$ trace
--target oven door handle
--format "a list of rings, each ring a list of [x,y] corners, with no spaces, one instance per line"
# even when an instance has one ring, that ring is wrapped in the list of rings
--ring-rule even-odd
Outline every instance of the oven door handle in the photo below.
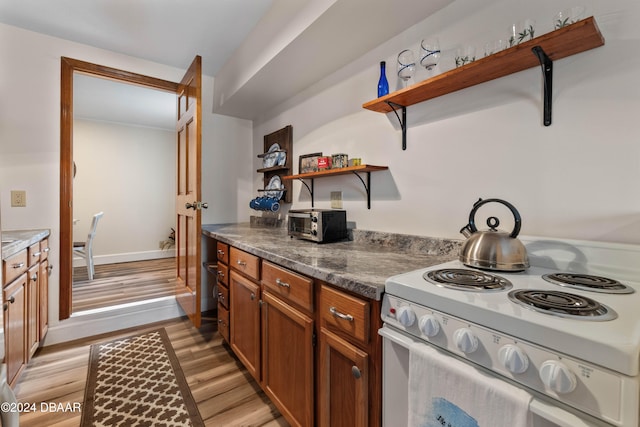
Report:
[[[416,341],[409,337],[401,333],[391,329],[384,326],[378,330],[378,334],[384,338],[386,338],[397,344],[398,344],[405,348],[409,349],[412,344],[416,342]]]

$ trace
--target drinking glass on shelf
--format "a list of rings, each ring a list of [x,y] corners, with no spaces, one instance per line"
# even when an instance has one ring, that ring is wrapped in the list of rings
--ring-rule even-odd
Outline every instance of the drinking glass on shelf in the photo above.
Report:
[[[509,27],[507,47],[512,47],[526,41],[533,39],[535,36],[535,20],[527,19],[513,24]]]
[[[455,64],[457,68],[475,61],[476,60],[475,47],[471,46],[465,46],[458,49],[455,58]]]
[[[407,87],[409,84],[409,80],[414,76],[416,64],[415,63],[415,56],[413,51],[409,49],[405,49],[398,54],[397,61],[397,76],[401,79],[403,83],[403,87]]]
[[[421,41],[420,50],[420,64],[428,70],[432,70],[438,63],[441,55],[441,52],[439,42],[437,38],[426,38]]]
[[[484,51],[484,56],[486,57],[496,53],[503,50],[505,46],[505,44],[503,40],[499,39],[497,40],[493,40],[486,43],[485,42]]]

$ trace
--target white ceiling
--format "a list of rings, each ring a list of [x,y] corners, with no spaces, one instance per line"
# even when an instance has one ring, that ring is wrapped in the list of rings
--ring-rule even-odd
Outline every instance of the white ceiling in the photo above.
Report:
[[[185,70],[197,54],[203,56],[203,74],[214,76],[272,4],[273,0],[54,0],[1,0],[0,5],[0,22],[33,31],[180,68]]]
[[[0,0],[0,22],[44,34],[148,60],[186,70],[196,54],[203,57],[203,74],[213,77],[272,5],[272,0],[22,0]],[[74,113],[76,117],[170,129],[175,128],[175,95],[93,77],[75,75],[74,80]]]

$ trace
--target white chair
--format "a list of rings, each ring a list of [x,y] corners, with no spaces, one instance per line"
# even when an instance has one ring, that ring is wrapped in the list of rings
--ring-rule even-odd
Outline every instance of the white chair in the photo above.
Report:
[[[96,234],[97,225],[99,220],[104,214],[102,211],[93,216],[90,231],[85,242],[73,242],[73,254],[84,258],[86,262],[88,271],[88,279],[93,280],[95,272],[93,257],[93,240]]]

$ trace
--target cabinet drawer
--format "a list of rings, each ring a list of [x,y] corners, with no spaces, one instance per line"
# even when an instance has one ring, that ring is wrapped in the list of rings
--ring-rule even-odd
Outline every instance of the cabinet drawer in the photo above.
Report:
[[[228,342],[230,341],[230,332],[229,313],[228,309],[227,309],[219,303],[218,308],[218,330],[225,341]]]
[[[321,321],[322,326],[334,331],[340,332],[356,339],[362,343],[367,344],[369,340],[369,331],[370,327],[369,322],[370,305],[367,301],[347,294],[325,285],[323,285],[321,289],[320,305]]]
[[[217,242],[216,253],[218,261],[228,264],[229,262],[229,247],[226,243]]]
[[[21,251],[3,261],[3,269],[4,285],[8,284],[23,273],[27,271],[28,265],[28,259],[27,250],[25,249]]]
[[[49,242],[48,238],[46,238],[40,241],[40,250],[41,254],[40,256],[40,260],[43,261],[48,258],[49,252],[50,251]]]
[[[268,289],[283,299],[309,312],[313,312],[313,280],[268,262],[264,261],[262,268],[262,284]]]
[[[229,291],[227,287],[218,285],[218,302],[228,310],[229,308]]]
[[[256,280],[260,280],[260,258],[240,250],[231,246],[229,258],[230,262],[230,267],[245,274],[249,277]]]
[[[39,263],[41,254],[40,247],[40,243],[38,242],[28,247],[28,266],[31,267]]]
[[[220,283],[228,287],[228,268],[226,265],[218,263],[217,273],[217,277],[218,283]]]

